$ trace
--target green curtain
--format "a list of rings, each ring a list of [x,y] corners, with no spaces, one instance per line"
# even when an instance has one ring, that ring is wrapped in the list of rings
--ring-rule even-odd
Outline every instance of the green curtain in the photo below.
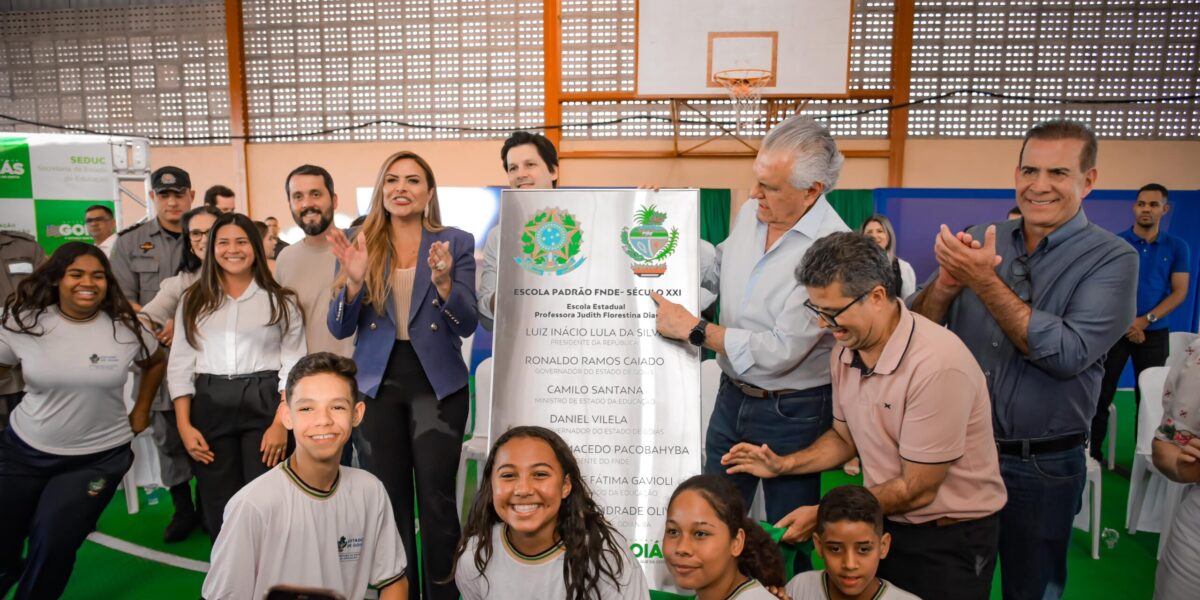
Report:
[[[729,234],[731,215],[731,189],[700,189],[700,202],[701,214],[700,218],[701,238],[715,245],[721,243]]]
[[[731,189],[700,189],[700,219],[701,237],[715,246],[724,241],[729,235],[731,216]],[[720,306],[719,299],[713,308],[712,322],[720,324]],[[710,359],[715,358],[715,352],[705,349],[702,354],[702,359]]]
[[[858,231],[867,218],[876,212],[873,190],[835,190],[826,194],[827,200],[851,230]]]

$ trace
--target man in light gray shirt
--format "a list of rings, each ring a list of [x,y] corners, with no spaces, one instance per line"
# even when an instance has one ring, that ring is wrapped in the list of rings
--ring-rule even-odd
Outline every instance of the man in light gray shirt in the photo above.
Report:
[[[766,136],[754,164],[755,182],[751,199],[742,206],[729,237],[717,247],[716,263],[702,274],[702,285],[722,297],[722,326],[706,322],[680,306],[659,296],[658,331],[666,337],[688,341],[717,352],[723,376],[706,437],[705,472],[729,476],[749,506],[760,479],[745,473],[729,475],[721,465],[721,457],[737,443],[768,444],[775,453],[801,451],[831,427],[832,402],[829,353],[834,339],[822,330],[803,306],[809,295],[793,274],[813,242],[831,233],[849,229],[823,196],[835,186],[844,159],[828,131],[810,118],[796,116],[784,121]],[[820,494],[819,473],[763,480],[767,518],[777,522],[799,506],[817,504]],[[799,556],[799,570],[808,570],[807,557]]]

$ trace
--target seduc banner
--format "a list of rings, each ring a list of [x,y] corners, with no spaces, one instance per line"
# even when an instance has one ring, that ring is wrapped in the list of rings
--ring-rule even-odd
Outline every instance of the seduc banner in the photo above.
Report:
[[[516,425],[540,425],[556,431],[568,442],[580,463],[583,476],[611,523],[624,535],[653,589],[674,589],[661,550],[666,508],[673,489],[686,478],[701,472],[700,356],[698,348],[656,334],[653,290],[699,314],[699,190],[578,190],[506,190],[502,191],[490,440]]]

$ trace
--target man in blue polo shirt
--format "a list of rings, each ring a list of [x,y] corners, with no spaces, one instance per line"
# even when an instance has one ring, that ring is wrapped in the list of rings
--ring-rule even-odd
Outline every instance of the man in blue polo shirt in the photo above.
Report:
[[[1113,401],[1118,381],[1127,361],[1132,358],[1136,384],[1137,377],[1147,368],[1165,365],[1169,348],[1169,330],[1164,318],[1185,300],[1189,283],[1189,248],[1184,240],[1160,230],[1161,219],[1169,211],[1168,190],[1160,184],[1150,183],[1140,189],[1133,209],[1135,224],[1119,235],[1138,251],[1140,262],[1137,292],[1137,317],[1122,338],[1108,352],[1104,366],[1105,371],[1098,399],[1098,408],[1092,422],[1090,454],[1098,460],[1102,460],[1103,443],[1108,427],[1109,407]],[[1135,386],[1135,403],[1140,404],[1140,392]]]

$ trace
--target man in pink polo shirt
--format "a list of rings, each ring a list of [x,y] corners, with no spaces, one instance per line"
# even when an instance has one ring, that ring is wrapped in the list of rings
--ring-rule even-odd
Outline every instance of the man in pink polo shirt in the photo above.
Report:
[[[943,598],[988,598],[996,562],[1000,511],[1007,499],[992,431],[991,407],[985,377],[969,350],[952,332],[907,309],[890,291],[894,275],[889,257],[870,239],[855,233],[834,233],[816,242],[806,254],[796,275],[811,296],[805,305],[821,327],[829,330],[838,342],[831,355],[834,427],[805,450],[779,457],[765,445],[737,444],[721,459],[731,473],[746,472],[763,477],[818,472],[839,466],[857,454],[862,458],[865,486],[877,497],[887,517],[885,528],[892,536],[892,550],[879,567],[879,576],[927,600]],[[802,506],[778,523],[789,528],[784,540],[807,539],[815,524],[817,506]]]

